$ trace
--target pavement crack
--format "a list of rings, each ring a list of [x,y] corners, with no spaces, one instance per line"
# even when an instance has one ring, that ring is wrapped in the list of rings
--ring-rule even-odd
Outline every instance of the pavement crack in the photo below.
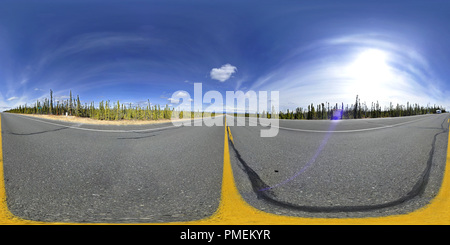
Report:
[[[268,197],[272,198],[276,197],[275,193],[271,190],[269,190],[264,192],[258,191],[262,189],[266,189],[269,187],[259,176],[245,161],[241,156],[239,152],[235,147],[234,143],[229,138],[229,144],[231,145],[236,157],[241,164],[241,168],[247,175],[250,180],[252,187],[253,190],[257,196],[258,199],[262,198],[263,199],[267,198]]]
[[[236,148],[233,141],[229,140],[229,144],[231,145],[237,159],[250,180],[252,187],[258,198],[277,206],[289,209],[313,213],[329,213],[352,212],[361,212],[372,211],[395,206],[402,204],[414,198],[423,194],[429,179],[437,136],[444,133],[447,133],[448,129],[444,125],[446,121],[445,119],[441,126],[441,131],[435,134],[432,143],[425,169],[421,174],[416,183],[408,193],[402,197],[392,201],[379,204],[367,205],[341,206],[338,205],[334,206],[316,206],[300,205],[280,200],[277,199],[276,193],[267,187],[269,187],[249,165],[242,157]]]
[[[9,134],[19,136],[29,136],[34,135],[47,133],[54,132],[66,129],[68,129],[63,127],[64,128],[58,128],[53,130],[49,130],[37,132],[29,133],[22,133],[6,132]]]

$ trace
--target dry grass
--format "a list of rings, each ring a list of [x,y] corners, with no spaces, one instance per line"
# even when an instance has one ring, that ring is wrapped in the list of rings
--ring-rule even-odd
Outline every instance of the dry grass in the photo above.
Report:
[[[174,121],[191,120],[189,119],[177,119],[171,120],[167,119],[153,120],[119,120],[115,121],[103,120],[97,120],[89,118],[85,118],[72,116],[54,115],[46,115],[26,114],[21,114],[21,115],[40,118],[53,120],[69,122],[86,124],[105,125],[138,125],[155,124],[166,123]]]

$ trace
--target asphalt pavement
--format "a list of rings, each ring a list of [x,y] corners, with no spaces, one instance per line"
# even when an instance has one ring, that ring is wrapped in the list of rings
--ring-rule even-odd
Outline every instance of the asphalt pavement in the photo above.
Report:
[[[15,114],[1,113],[4,175],[8,209],[16,216],[24,219],[53,222],[157,223],[198,220],[210,217],[219,208],[224,158],[224,126],[191,126],[175,127],[170,123],[136,126],[109,126],[78,124],[34,118]],[[439,191],[446,162],[448,138],[448,114],[391,118],[328,121],[280,120],[276,137],[259,137],[263,126],[249,126],[248,119],[241,125],[237,121],[228,129],[232,136],[230,142],[230,158],[235,182],[240,194],[248,204],[267,213],[303,217],[373,217],[408,213],[427,205]],[[228,117],[228,123],[236,118]]]
[[[374,217],[409,213],[428,204],[439,191],[445,166],[448,140],[448,113],[439,115],[425,115],[395,118],[309,121],[303,120],[279,120],[279,131],[276,137],[259,137],[262,127],[250,127],[239,124],[235,118],[234,126],[230,127],[233,137],[232,150],[234,157],[234,173],[239,190],[246,201],[251,205],[266,212],[288,216],[338,218],[347,217]]]
[[[210,216],[216,210],[219,203],[223,160],[223,130],[217,127],[175,127],[170,123],[140,126],[114,126],[82,125],[33,118],[2,113],[2,129],[4,164],[4,172],[8,209],[15,215],[24,219],[53,222],[122,222],[126,223],[145,222],[159,223],[164,222],[197,220]]]

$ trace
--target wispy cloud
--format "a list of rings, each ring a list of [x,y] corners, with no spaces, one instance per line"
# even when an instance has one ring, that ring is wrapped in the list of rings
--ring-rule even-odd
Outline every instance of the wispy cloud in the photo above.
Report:
[[[39,62],[39,66],[42,66],[57,59],[66,57],[72,55],[89,52],[90,53],[96,52],[107,49],[112,49],[122,47],[144,47],[154,43],[158,40],[139,35],[135,33],[132,34],[128,33],[104,32],[95,32],[91,33],[86,33],[73,37],[56,47],[50,47],[41,58]]]
[[[282,107],[287,108],[299,106],[305,108],[308,104],[325,102],[353,104],[357,94],[366,103],[376,102],[386,105],[390,102],[404,104],[408,102],[425,105],[429,103],[442,103],[446,101],[444,93],[438,88],[441,83],[428,64],[427,59],[417,51],[400,41],[381,36],[371,34],[369,35],[360,35],[346,36],[317,41],[308,46],[302,47],[285,57],[283,65],[261,76],[252,86],[252,90],[280,91]],[[385,62],[384,72],[389,73],[388,77],[372,72],[365,74],[349,69],[362,53],[374,48],[381,50],[387,54]],[[365,64],[368,70],[374,69],[369,62]]]
[[[8,97],[7,101],[11,101],[19,99],[19,97],[14,96],[9,98]]]

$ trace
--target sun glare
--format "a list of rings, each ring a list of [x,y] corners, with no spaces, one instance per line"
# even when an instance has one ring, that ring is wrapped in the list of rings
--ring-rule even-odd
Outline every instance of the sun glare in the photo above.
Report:
[[[361,95],[365,94],[367,95],[382,91],[388,83],[392,80],[393,76],[391,69],[387,62],[388,55],[383,51],[375,49],[368,49],[358,54],[355,60],[346,67],[346,73],[350,81],[350,84],[349,88],[352,93],[356,93]]]

